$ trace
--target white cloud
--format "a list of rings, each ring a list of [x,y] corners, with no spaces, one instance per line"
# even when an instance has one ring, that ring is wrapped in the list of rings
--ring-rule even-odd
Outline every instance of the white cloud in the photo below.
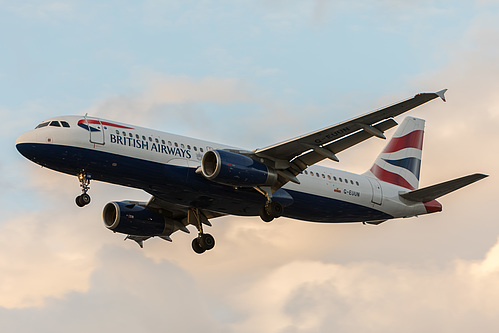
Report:
[[[225,332],[222,326],[217,320],[217,303],[209,301],[190,276],[174,265],[167,262],[156,263],[143,257],[138,250],[126,250],[120,247],[107,246],[100,250],[88,289],[67,294],[62,298],[49,300],[42,310],[24,309],[10,309],[0,308],[0,318],[3,330],[21,332],[36,330],[38,332],[68,332],[109,331],[132,332],[153,331],[166,328],[176,332],[189,332],[202,330],[206,332]]]
[[[235,328],[240,332],[304,332],[331,331],[354,332],[364,331],[375,332],[420,332],[438,328],[456,332],[466,332],[476,325],[483,331],[492,331],[496,326],[495,310],[499,305],[499,290],[495,282],[499,277],[499,242],[489,252],[483,261],[477,262],[457,261],[445,268],[433,267],[414,268],[406,265],[384,265],[377,262],[365,262],[343,265],[331,264],[315,261],[297,261],[288,263],[272,271],[254,284],[250,289],[235,297],[238,307],[250,314],[242,323],[236,323]]]

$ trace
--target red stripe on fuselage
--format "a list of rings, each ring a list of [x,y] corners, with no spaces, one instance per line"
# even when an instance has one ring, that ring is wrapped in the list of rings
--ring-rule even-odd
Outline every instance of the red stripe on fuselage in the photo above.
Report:
[[[104,121],[102,121],[91,119],[86,119],[88,120],[83,119],[79,121],[78,124],[82,123],[95,124],[101,124],[107,126],[108,126],[125,129],[133,129],[133,128],[125,126],[112,123]]]
[[[387,145],[383,151],[383,153],[389,153],[396,152],[405,148],[414,148],[422,150],[424,131],[422,130],[416,130],[404,136],[396,138],[392,138],[388,145]]]
[[[412,190],[416,189],[408,183],[402,176],[391,172],[384,169],[380,167],[376,164],[374,164],[371,169],[370,171],[380,180],[388,183],[396,185]]]

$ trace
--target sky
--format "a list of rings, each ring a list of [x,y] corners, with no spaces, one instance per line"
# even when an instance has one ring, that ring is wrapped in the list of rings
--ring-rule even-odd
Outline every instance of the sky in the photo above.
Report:
[[[0,330],[7,332],[84,332],[93,331],[148,332],[168,329],[173,332],[260,332],[299,333],[328,331],[351,332],[471,332],[496,332],[499,301],[499,226],[496,210],[499,132],[499,0],[458,1],[332,1],[320,0],[160,1],[0,0],[0,112],[3,122],[0,133],[0,197],[4,207],[0,222]],[[80,189],[76,178],[38,167],[21,156],[14,147],[16,137],[50,117],[69,114],[90,115],[250,149],[264,147],[339,122],[423,92],[432,92],[448,88],[446,104],[437,99],[408,113],[427,120],[421,180],[421,187],[480,171],[491,177],[440,199],[444,212],[416,218],[393,220],[374,227],[357,224],[314,224],[282,218],[267,224],[257,218],[227,216],[212,221],[216,248],[200,256],[192,251],[190,243],[195,234],[174,233],[172,244],[158,239],[146,241],[144,249],[105,228],[100,215],[106,202],[118,200],[149,200],[146,193],[109,184],[91,182],[92,203],[81,210],[73,202]],[[340,162],[325,165],[360,173],[368,169],[384,145],[383,140],[373,139],[339,154]]]

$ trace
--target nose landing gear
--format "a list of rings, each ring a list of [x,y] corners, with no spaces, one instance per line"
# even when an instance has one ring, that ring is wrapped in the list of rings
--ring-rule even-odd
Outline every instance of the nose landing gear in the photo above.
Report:
[[[76,197],[75,201],[78,207],[83,207],[89,204],[91,200],[90,196],[87,193],[90,188],[89,186],[91,177],[90,175],[84,172],[82,172],[78,174],[78,179],[80,182],[80,186],[82,190],[82,194]]]

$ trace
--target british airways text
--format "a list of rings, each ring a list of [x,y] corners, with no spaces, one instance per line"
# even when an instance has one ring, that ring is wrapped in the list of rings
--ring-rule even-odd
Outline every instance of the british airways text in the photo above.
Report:
[[[160,153],[177,156],[189,159],[191,158],[191,151],[182,149],[181,148],[173,147],[157,143],[145,141],[123,136],[119,136],[115,134],[110,134],[110,143],[118,144],[136,148],[139,149],[144,149],[150,151],[154,151]]]

